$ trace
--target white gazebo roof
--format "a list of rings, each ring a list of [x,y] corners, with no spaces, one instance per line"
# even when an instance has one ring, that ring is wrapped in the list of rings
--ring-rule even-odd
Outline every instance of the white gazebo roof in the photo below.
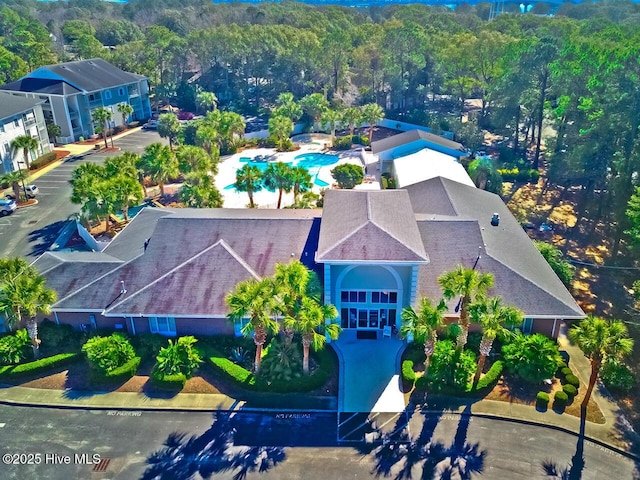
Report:
[[[394,159],[393,164],[396,179],[397,187],[400,188],[434,178],[441,177],[469,186],[475,187],[475,185],[462,165],[452,156],[426,148],[415,153]]]

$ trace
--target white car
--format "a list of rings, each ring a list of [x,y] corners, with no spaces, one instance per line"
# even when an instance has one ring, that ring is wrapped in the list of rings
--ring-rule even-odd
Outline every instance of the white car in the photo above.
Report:
[[[8,199],[4,200],[0,199],[0,215],[4,216],[9,215],[14,212],[17,208],[17,206],[13,200]]]
[[[34,198],[38,195],[39,191],[38,187],[35,185],[27,185],[24,187],[24,191],[21,187],[21,192],[27,193],[26,194],[27,198]],[[15,200],[15,197],[13,191],[11,191],[5,195],[7,199]]]

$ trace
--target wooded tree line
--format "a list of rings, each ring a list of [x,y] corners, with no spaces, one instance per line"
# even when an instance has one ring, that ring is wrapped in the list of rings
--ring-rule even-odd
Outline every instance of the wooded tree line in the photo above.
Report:
[[[154,2],[138,0],[121,7],[94,0],[74,0],[52,4],[20,2],[0,9],[0,80],[11,81],[39,65],[76,56],[81,58],[102,57],[126,70],[148,75],[157,99],[173,102],[186,110],[197,111],[196,96],[202,91],[216,92],[221,109],[256,114],[274,107],[279,94],[290,91],[296,99],[320,91],[335,106],[363,105],[374,101],[387,109],[387,117],[413,121],[439,129],[459,131],[462,140],[475,134],[460,123],[467,98],[480,99],[477,126],[506,137],[500,160],[505,163],[526,159],[535,170],[540,166],[543,127],[549,125],[546,156],[549,180],[567,190],[579,187],[578,215],[594,223],[603,221],[613,242],[612,255],[616,255],[626,232],[635,226],[625,213],[637,182],[640,90],[638,86],[640,43],[639,5],[627,3],[563,6],[554,18],[529,15],[502,15],[490,22],[484,21],[484,6],[464,6],[455,11],[418,5],[350,9],[333,6],[317,7],[297,3],[217,4],[202,1]],[[71,47],[68,52],[59,47],[62,41]],[[54,43],[48,33],[53,33],[59,41]],[[529,158],[523,153],[530,146]]]

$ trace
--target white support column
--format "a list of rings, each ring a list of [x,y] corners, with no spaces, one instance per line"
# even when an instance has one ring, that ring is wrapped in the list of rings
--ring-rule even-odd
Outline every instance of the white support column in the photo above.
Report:
[[[134,321],[133,317],[129,317],[131,326],[131,331],[133,335],[136,335],[136,333]]]
[[[413,265],[412,268],[411,273],[410,296],[409,302],[411,306],[416,304],[417,289],[419,268],[418,265]]]
[[[324,304],[328,304],[332,303],[331,294],[331,268],[330,264],[326,263],[324,265]]]
[[[53,314],[54,312],[55,321],[56,325],[60,325],[59,319],[57,314],[58,313],[54,311]]]

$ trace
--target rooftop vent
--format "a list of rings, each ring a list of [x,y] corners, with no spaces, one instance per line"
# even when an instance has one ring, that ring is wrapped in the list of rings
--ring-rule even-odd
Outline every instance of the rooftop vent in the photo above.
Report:
[[[491,225],[494,226],[498,226],[500,222],[500,217],[498,213],[494,213],[491,219]]]

